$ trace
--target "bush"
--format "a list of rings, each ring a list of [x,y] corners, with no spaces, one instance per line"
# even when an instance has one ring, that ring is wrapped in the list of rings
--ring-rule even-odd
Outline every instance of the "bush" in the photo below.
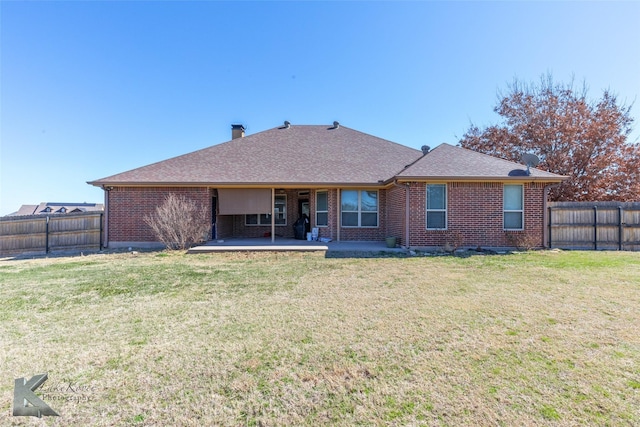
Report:
[[[443,250],[447,252],[453,253],[463,245],[464,241],[464,236],[462,232],[458,230],[453,230],[451,229],[446,232],[445,243]]]
[[[507,241],[509,245],[518,249],[522,251],[528,251],[542,248],[540,237],[534,234],[529,233],[521,231],[506,231],[505,233]]]
[[[153,231],[157,239],[170,249],[179,249],[183,250],[188,248],[194,244],[201,242],[207,239],[211,228],[207,208],[182,195],[169,194],[166,198],[162,205],[158,206],[154,213],[145,216],[144,221]]]

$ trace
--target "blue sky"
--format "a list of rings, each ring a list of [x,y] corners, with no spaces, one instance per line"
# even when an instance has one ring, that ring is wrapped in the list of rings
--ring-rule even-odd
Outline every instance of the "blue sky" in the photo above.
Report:
[[[640,2],[264,2],[44,1],[28,2],[0,1],[0,216],[41,201],[74,202],[103,202],[103,192],[86,182],[229,140],[232,122],[246,125],[248,135],[281,125],[285,119],[294,124],[329,124],[338,119],[342,125],[417,148],[447,142],[455,144],[473,122],[481,126],[499,121],[493,110],[498,94],[516,77],[528,83],[551,71],[556,81],[586,81],[594,99],[607,87],[628,104],[640,98]],[[633,140],[638,138],[640,104],[631,110],[636,122]]]

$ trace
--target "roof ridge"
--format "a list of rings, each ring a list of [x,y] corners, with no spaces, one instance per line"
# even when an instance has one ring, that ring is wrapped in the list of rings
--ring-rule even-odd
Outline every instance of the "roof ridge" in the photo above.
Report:
[[[287,182],[292,179],[297,182],[346,182],[376,184],[380,178],[388,178],[403,165],[415,161],[422,153],[417,149],[345,126],[336,127],[324,124],[303,124],[287,127],[275,127],[241,137],[232,139],[96,180],[87,182],[92,185],[103,186],[118,184],[147,184],[208,183]]]
[[[512,160],[505,159],[496,155],[492,155],[461,146],[448,144],[447,143],[443,143],[455,149],[463,150],[474,153],[491,158],[491,159],[509,163],[514,165],[527,166],[523,164]],[[529,169],[537,170],[541,172],[549,173],[553,173],[536,167],[532,167]]]
[[[446,142],[443,142],[435,148],[428,153],[431,153],[439,148],[444,145],[448,146],[454,149],[459,150],[465,151],[470,153],[479,154],[483,156],[488,157],[495,161],[498,160],[502,162],[506,162],[513,165],[527,166],[512,160],[503,159],[502,157],[494,156],[490,154],[484,153],[480,151],[473,150],[469,148],[463,147],[459,145],[452,145]],[[553,173],[539,168],[533,167],[530,169],[534,169],[540,171],[540,172]]]
[[[400,178],[424,177],[448,179],[452,178],[475,179],[487,178],[496,179],[537,179],[554,180],[563,176],[537,168],[531,168],[531,174],[524,176],[511,173],[517,170],[524,170],[524,165],[514,161],[505,159],[447,143],[441,143],[420,159],[425,161],[418,161],[399,173]]]

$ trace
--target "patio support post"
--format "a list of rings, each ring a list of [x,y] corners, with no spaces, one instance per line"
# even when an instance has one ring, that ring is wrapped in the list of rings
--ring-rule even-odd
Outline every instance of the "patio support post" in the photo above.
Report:
[[[337,214],[336,223],[336,231],[337,239],[338,243],[340,240],[341,217],[341,201],[340,199],[341,191],[338,187],[338,189],[336,189],[336,210]]]
[[[272,188],[271,191],[271,239],[272,243],[275,242],[275,188]]]

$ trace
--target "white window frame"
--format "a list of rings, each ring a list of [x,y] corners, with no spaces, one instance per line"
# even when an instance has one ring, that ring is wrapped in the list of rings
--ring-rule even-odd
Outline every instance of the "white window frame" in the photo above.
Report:
[[[276,221],[275,226],[287,226],[287,194],[275,194],[274,201],[275,207],[282,206],[282,212],[276,211]],[[271,212],[266,214],[245,214],[245,226],[253,227],[254,226],[271,226]],[[248,223],[247,218],[251,216],[257,216],[257,223]],[[281,223],[277,222],[279,216],[285,221]],[[278,199],[283,199],[283,202],[278,203]],[[266,222],[262,223],[263,217]]]
[[[525,199],[525,190],[523,184],[503,184],[503,230],[508,231],[521,231],[525,229],[525,217],[524,213]],[[506,209],[506,193],[508,187],[521,187],[521,194],[520,209]],[[522,228],[506,228],[506,213],[519,213],[521,217]]]
[[[379,209],[380,211],[379,190],[357,189],[345,189],[340,192],[340,222],[342,228],[379,228],[380,220]],[[371,226],[369,225],[365,226],[361,225],[362,223],[362,213],[371,214],[375,211],[362,211],[362,192],[375,192],[376,194],[376,226]],[[342,198],[345,192],[349,191],[356,191],[358,196],[357,203],[357,210],[342,210]],[[343,225],[343,213],[357,213],[358,223],[357,225]]]
[[[446,183],[427,183],[425,189],[425,226],[427,230],[448,230],[448,187]],[[428,194],[429,190],[429,186],[440,186],[444,187],[445,192],[444,203],[444,208],[429,208],[429,199]],[[431,212],[444,212],[444,228],[429,227],[428,218],[428,214]]]
[[[328,219],[329,207],[329,192],[326,190],[320,190],[316,191],[316,200],[315,209],[316,207],[315,216],[315,226],[318,227],[324,228],[328,227]],[[319,210],[318,207],[318,195],[322,193],[325,194],[326,198],[327,205],[327,209],[325,210]],[[327,218],[327,223],[322,225],[318,223],[318,216],[319,212],[321,215],[322,213],[326,214]]]

